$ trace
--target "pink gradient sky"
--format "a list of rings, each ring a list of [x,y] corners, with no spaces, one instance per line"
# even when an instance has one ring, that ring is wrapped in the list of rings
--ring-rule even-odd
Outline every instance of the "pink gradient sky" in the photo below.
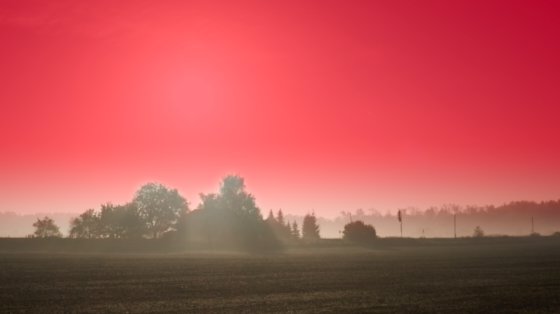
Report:
[[[560,1],[82,1],[0,1],[0,211],[34,212],[80,212],[108,201],[125,203],[142,183],[154,180],[179,189],[193,207],[199,202],[198,193],[216,191],[220,177],[233,172],[244,176],[262,210],[281,208],[288,213],[304,213],[314,209],[319,215],[332,216],[343,210],[374,208],[382,210],[447,203],[472,204],[501,203],[512,200],[543,200],[560,198],[560,21]]]

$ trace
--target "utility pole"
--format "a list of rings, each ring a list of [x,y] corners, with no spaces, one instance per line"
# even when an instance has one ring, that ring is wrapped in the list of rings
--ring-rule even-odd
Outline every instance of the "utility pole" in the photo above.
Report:
[[[535,234],[534,233],[534,218],[532,215],[531,220],[531,235]]]
[[[455,240],[457,238],[456,225],[456,214],[454,214],[454,236]]]
[[[401,238],[403,237],[402,220],[402,214],[400,209],[398,212],[398,217],[397,217],[400,224],[400,228]]]

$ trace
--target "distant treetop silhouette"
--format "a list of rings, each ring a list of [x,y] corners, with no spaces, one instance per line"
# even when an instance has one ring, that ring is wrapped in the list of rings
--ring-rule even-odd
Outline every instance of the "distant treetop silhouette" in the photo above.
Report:
[[[42,219],[38,219],[32,226],[35,227],[35,231],[32,236],[38,238],[42,238],[63,237],[59,230],[59,227],[54,223],[53,219],[46,216]]]

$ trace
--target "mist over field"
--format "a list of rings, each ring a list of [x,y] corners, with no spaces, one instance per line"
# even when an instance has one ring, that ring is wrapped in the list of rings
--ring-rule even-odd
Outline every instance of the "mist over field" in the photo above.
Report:
[[[52,217],[55,222],[60,226],[61,231],[65,234],[67,234],[69,229],[71,219],[77,215],[69,213],[48,213],[26,214],[20,214],[12,212],[0,212],[0,237],[25,237],[33,233],[34,228],[32,226],[35,221],[46,216]]]
[[[544,235],[549,235],[560,231],[560,201],[534,202],[521,201],[497,206],[485,206],[481,207],[473,206],[446,205],[439,207],[433,207],[423,210],[412,208],[404,209],[404,236],[409,237],[454,237],[455,233],[453,221],[455,215],[457,222],[456,235],[459,237],[472,236],[475,227],[480,226],[488,235],[501,236],[505,235],[514,236],[525,236],[534,232]],[[367,210],[358,209],[354,211],[342,211],[339,216],[331,219],[317,216],[321,236],[325,238],[341,238],[344,225],[353,220],[360,220],[372,225],[376,228],[379,237],[393,237],[400,236],[399,227],[396,214],[382,213],[373,209]],[[67,235],[70,227],[70,222],[78,214],[66,213],[57,213],[19,214],[11,212],[0,212],[0,237],[25,237],[33,233],[33,223],[46,215],[51,217],[59,226],[63,234]],[[296,221],[301,227],[304,215],[293,215],[286,211],[285,219],[290,222]]]

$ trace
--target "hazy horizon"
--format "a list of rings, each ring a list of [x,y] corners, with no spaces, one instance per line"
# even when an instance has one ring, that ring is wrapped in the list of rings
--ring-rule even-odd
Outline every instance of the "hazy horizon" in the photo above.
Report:
[[[560,199],[543,202],[514,201],[496,206],[492,205],[482,206],[462,206],[455,204],[448,204],[421,209],[414,207],[399,209],[403,214],[406,237],[419,238],[423,237],[432,238],[471,237],[475,227],[482,227],[488,236],[527,236],[534,232],[543,235],[557,234],[560,229]],[[372,225],[380,237],[395,237],[400,236],[396,212],[380,211],[371,208],[340,212],[336,216],[328,217],[316,214],[321,237],[328,238],[340,238],[345,225],[350,222],[359,220]],[[59,227],[63,235],[67,236],[71,226],[70,221],[86,210],[79,213],[52,213],[46,212],[30,214],[10,212],[0,212],[0,237],[25,237],[31,234],[33,230],[33,222],[46,216],[52,218]],[[300,227],[303,222],[304,215],[292,213],[282,210],[286,222],[291,223],[296,222]],[[260,210],[264,219],[269,215],[270,210]],[[455,230],[453,226],[454,215],[458,224]],[[272,210],[273,215],[277,215],[279,210]],[[99,212],[99,206],[92,209]]]
[[[503,201],[491,203],[463,202],[459,202],[451,200],[442,201],[438,203],[425,203],[415,204],[402,202],[400,206],[377,206],[374,204],[365,204],[358,206],[352,206],[349,204],[356,204],[350,199],[338,199],[337,203],[345,203],[350,205],[337,207],[330,206],[323,208],[316,204],[321,204],[320,199],[307,199],[305,203],[299,204],[293,208],[288,208],[269,203],[270,206],[263,206],[260,197],[252,191],[252,186],[249,181],[247,190],[256,197],[257,204],[264,215],[270,210],[276,211],[281,210],[287,214],[302,215],[313,212],[319,213],[322,217],[330,219],[335,218],[345,211],[366,210],[364,211],[374,210],[383,214],[396,214],[398,210],[410,208],[422,211],[433,207],[437,207],[451,204],[463,207],[472,206],[498,206],[517,201],[543,202],[560,199],[560,196],[547,199],[504,199]],[[27,211],[23,210],[19,210],[17,204],[11,208],[0,208],[0,212],[11,212],[28,215],[33,215],[49,213],[60,214],[79,214],[88,209],[93,208],[97,208],[102,204],[110,203],[115,204],[123,204],[129,201],[134,196],[135,192],[142,184],[139,184],[131,190],[130,194],[117,199],[112,199],[102,198],[98,200],[88,201],[86,206],[68,208],[46,203],[37,208]],[[195,195],[194,199],[187,198],[190,209],[194,209],[200,205],[200,195],[211,193],[219,187],[219,183],[217,183],[211,188],[206,191],[204,191],[186,193],[180,189],[177,189],[182,196]],[[66,202],[66,197],[62,199],[54,200],[54,204]],[[172,188],[178,188],[160,181],[150,181],[163,184]]]

